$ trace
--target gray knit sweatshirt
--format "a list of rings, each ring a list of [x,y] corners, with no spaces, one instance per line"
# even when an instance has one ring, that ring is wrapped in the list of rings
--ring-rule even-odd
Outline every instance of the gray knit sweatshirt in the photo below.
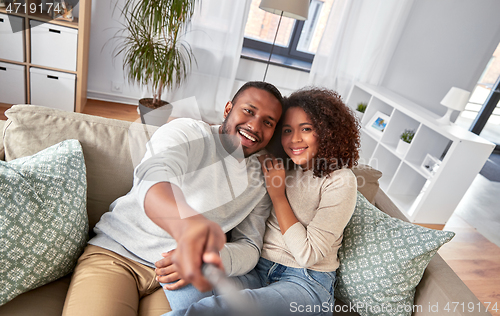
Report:
[[[356,197],[357,187],[356,178],[350,169],[341,169],[333,172],[327,177],[313,177],[313,172],[299,169],[286,171],[286,195],[292,209],[298,221],[282,235],[274,208],[269,219],[268,218],[262,253],[262,257],[274,262],[294,268],[306,268],[324,272],[337,270],[339,263],[337,252],[341,245],[344,229],[353,214],[356,203]]]
[[[153,267],[155,262],[162,258],[161,253],[174,249],[177,243],[168,233],[151,221],[144,212],[144,199],[149,188],[158,182],[169,182],[180,187],[188,204],[207,218],[219,224],[224,232],[232,231],[232,240],[223,247],[221,257],[227,273],[232,276],[245,274],[255,266],[260,256],[266,220],[269,216],[272,204],[265,188],[263,177],[256,154],[244,159],[241,147],[229,155],[222,145],[219,133],[219,126],[210,126],[203,122],[190,119],[177,119],[158,128],[147,145],[147,151],[143,159],[134,171],[134,184],[130,192],[112,203],[109,212],[103,215],[94,230],[97,235],[88,243],[110,250],[128,258]]]

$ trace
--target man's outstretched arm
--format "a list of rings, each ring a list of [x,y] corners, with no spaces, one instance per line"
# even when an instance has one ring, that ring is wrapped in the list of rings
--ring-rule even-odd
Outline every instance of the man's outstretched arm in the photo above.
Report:
[[[144,208],[147,216],[157,225],[169,233],[177,241],[177,247],[175,253],[172,257],[172,261],[181,277],[202,292],[210,290],[211,286],[207,280],[203,276],[201,270],[201,266],[203,262],[212,263],[223,269],[222,263],[219,254],[226,240],[225,235],[219,225],[214,222],[207,219],[202,215],[198,213],[187,204],[183,194],[179,187],[168,182],[160,182],[150,187],[146,194],[144,202]]]
[[[266,221],[269,216],[272,205],[271,201],[267,193],[245,220],[232,230],[232,240],[228,241],[221,253],[226,256],[224,262],[226,262],[225,269],[230,276],[242,275],[253,269],[259,259],[263,242],[263,237],[265,230],[265,225]],[[161,254],[164,258],[155,263],[156,268],[157,280],[162,283],[167,283],[164,288],[170,290],[175,290],[183,287],[190,283],[181,277],[172,262],[176,250],[172,250],[171,252]]]

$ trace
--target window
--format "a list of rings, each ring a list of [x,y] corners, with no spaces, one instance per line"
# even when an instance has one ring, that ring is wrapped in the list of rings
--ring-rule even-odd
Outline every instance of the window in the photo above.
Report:
[[[325,28],[328,17],[334,0],[311,0],[309,11],[308,21],[298,21],[291,18],[283,17],[280,26],[273,51],[273,55],[279,55],[294,59],[308,62],[312,62]],[[244,47],[269,53],[275,36],[280,16],[261,10],[259,7],[261,0],[252,0],[248,21],[246,25],[245,32]]]

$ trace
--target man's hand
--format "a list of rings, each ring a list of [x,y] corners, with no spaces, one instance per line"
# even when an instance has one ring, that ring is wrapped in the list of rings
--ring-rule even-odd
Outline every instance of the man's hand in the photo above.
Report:
[[[167,182],[161,182],[152,186],[147,193],[144,202],[144,208],[147,216],[156,224],[168,232],[177,241],[177,246],[176,250],[171,257],[171,261],[180,279],[184,280],[186,284],[191,283],[201,292],[205,292],[211,289],[211,285],[203,276],[201,270],[202,262],[212,263],[223,270],[222,262],[219,253],[226,241],[226,236],[218,224],[209,220],[191,208],[186,202],[180,188]]]
[[[176,290],[185,286],[189,284],[188,282],[181,278],[175,266],[172,261],[172,256],[175,250],[166,253],[162,253],[163,258],[155,263],[156,268],[155,270],[156,276],[157,274],[156,280],[161,283],[173,283],[171,284],[165,284],[162,288],[169,290]]]
[[[179,277],[185,284],[176,288],[179,288],[187,284],[191,283],[201,292],[209,291],[212,287],[208,281],[202,276],[201,267],[203,262],[211,263],[223,270],[224,268],[219,253],[226,241],[226,237],[219,225],[204,218],[188,218],[180,221],[181,228],[181,232],[176,239],[177,241],[177,248],[170,258],[175,270]]]

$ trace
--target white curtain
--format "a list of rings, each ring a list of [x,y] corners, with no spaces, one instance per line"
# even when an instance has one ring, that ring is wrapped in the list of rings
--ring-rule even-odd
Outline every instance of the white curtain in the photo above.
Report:
[[[189,117],[203,120],[210,123],[220,123],[222,119],[224,106],[231,98],[238,64],[240,58],[245,28],[251,1],[247,0],[202,0],[196,9],[190,26],[185,36],[185,40],[189,43],[194,53],[197,65],[193,64],[192,71],[187,80],[180,88],[166,93],[164,99],[172,102],[174,107],[172,117]]]
[[[345,100],[354,82],[358,81],[376,85],[380,85],[395,50],[414,0],[335,0],[324,33],[313,62],[309,79],[309,85],[321,86],[336,90]]]

